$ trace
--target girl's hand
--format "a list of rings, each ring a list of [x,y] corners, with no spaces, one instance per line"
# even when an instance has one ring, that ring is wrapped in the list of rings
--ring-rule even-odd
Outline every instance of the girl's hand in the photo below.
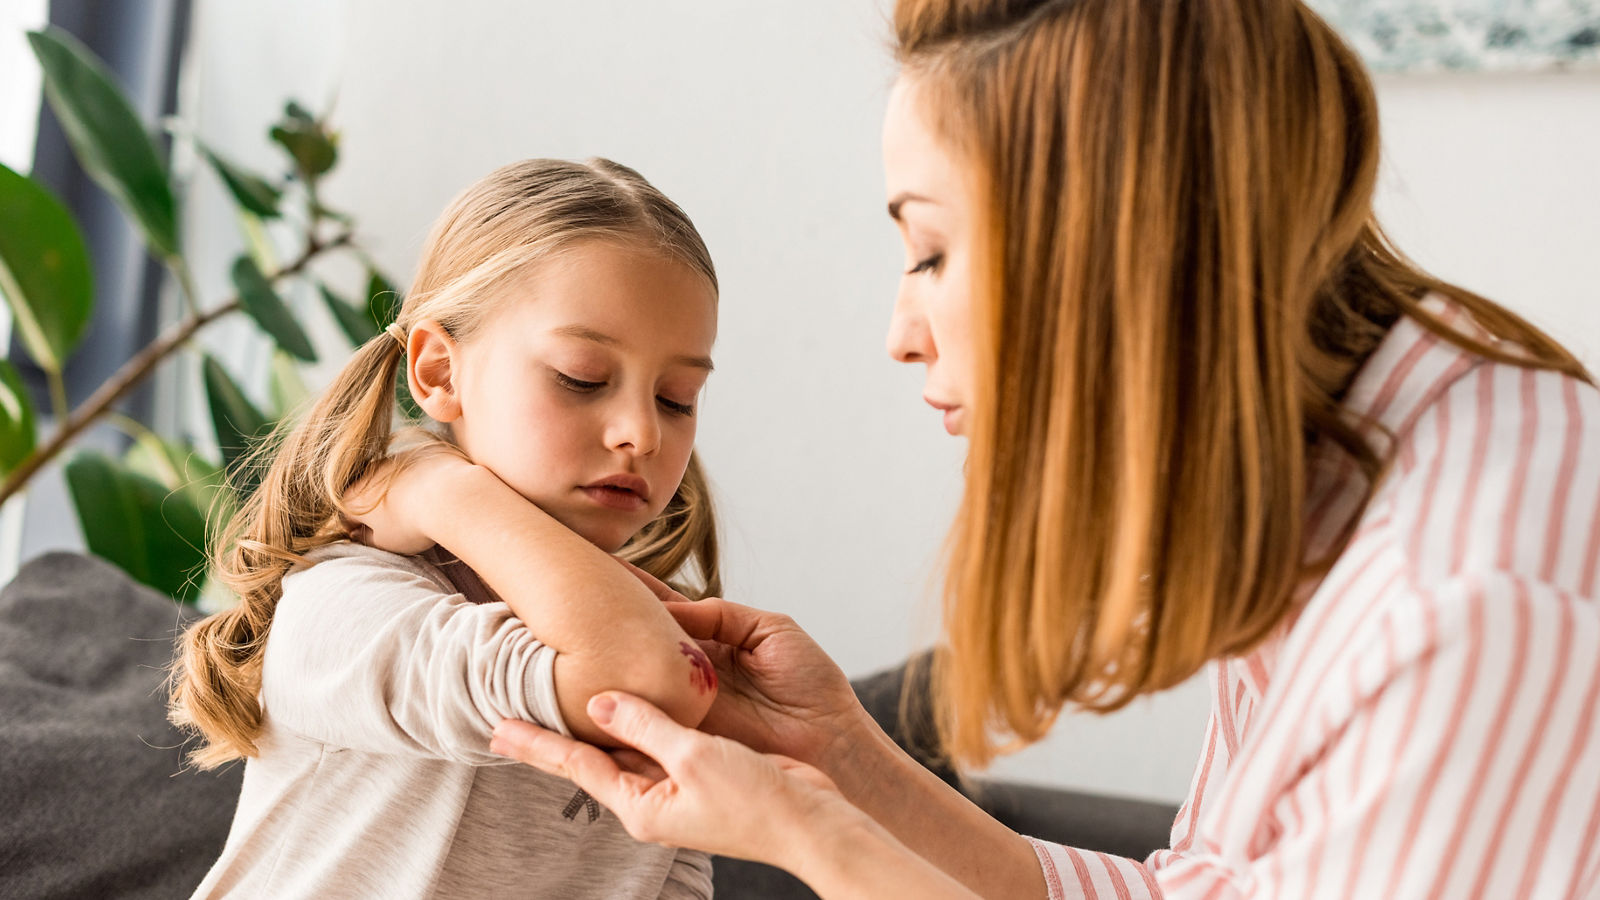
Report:
[[[426,524],[441,498],[450,498],[449,480],[478,468],[456,448],[441,441],[432,441],[384,460],[348,490],[343,499],[341,518],[352,540],[402,555],[418,555],[438,543],[427,534]]]
[[[609,692],[595,696],[586,708],[591,719],[612,737],[636,749],[607,752],[525,722],[505,720],[496,729],[490,750],[575,782],[616,815],[628,832],[638,840],[693,848],[795,869],[809,837],[867,818],[845,801],[831,781],[817,769],[779,755],[758,753],[735,742],[681,726],[651,704],[625,693]]]
[[[700,727],[706,732],[730,738],[761,751],[780,754],[815,765],[836,779],[850,770],[841,764],[844,753],[868,744],[867,736],[876,732],[876,726],[861,705],[844,673],[791,618],[714,598],[694,602],[663,600],[686,633],[697,639],[715,664],[719,678],[719,695]]]

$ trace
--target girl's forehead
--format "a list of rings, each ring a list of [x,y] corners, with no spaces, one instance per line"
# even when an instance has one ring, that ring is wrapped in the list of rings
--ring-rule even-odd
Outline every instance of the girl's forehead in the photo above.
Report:
[[[582,248],[534,268],[515,279],[483,325],[482,336],[492,339],[497,335],[520,341],[578,342],[619,351],[670,351],[669,355],[706,358],[715,339],[717,298],[710,284],[697,269],[664,254],[624,246],[602,245]]]

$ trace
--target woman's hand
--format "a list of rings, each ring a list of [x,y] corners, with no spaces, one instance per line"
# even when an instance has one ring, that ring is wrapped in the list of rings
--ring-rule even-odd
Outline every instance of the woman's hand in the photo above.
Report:
[[[975,895],[909,849],[845,799],[831,781],[817,769],[781,755],[762,754],[740,744],[679,725],[655,707],[632,696],[614,692],[594,696],[586,710],[593,721],[614,738],[637,749],[606,752],[524,722],[505,720],[496,728],[491,750],[574,782],[610,810],[636,839],[758,861],[791,871],[823,896],[843,898],[897,896],[970,900]]]
[[[402,555],[415,555],[425,552],[437,543],[427,532],[425,526],[441,497],[452,494],[446,486],[448,480],[476,468],[458,449],[442,441],[431,441],[383,460],[348,490],[343,499],[341,518],[352,540]]]
[[[780,755],[759,753],[731,741],[679,725],[659,709],[627,693],[610,692],[595,696],[586,708],[591,720],[613,738],[633,748],[608,752],[524,722],[506,720],[497,727],[490,750],[575,782],[616,815],[631,835],[638,840],[686,847],[793,868],[799,833],[836,819],[865,818],[842,798],[833,783],[816,769]]]
[[[841,773],[836,764],[842,752],[862,745],[877,728],[860,703],[844,673],[791,618],[714,598],[691,602],[664,599],[665,605],[681,626],[711,657],[719,675],[719,695],[700,727],[708,733],[725,736],[763,752],[781,754],[818,767],[836,779]]]

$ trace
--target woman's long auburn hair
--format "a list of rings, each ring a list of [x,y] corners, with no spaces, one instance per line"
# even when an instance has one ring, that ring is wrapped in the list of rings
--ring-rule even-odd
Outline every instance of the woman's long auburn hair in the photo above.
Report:
[[[972,173],[980,201],[974,293],[976,379],[965,492],[948,544],[943,650],[935,659],[936,717],[946,753],[970,766],[1046,734],[1065,703],[1103,712],[1185,680],[1211,659],[1246,652],[1286,619],[1301,580],[1325,570],[1348,540],[1353,518],[1331,553],[1309,560],[1303,547],[1311,445],[1336,446],[1354,462],[1371,496],[1386,463],[1340,403],[1350,379],[1399,316],[1410,316],[1440,336],[1488,358],[1588,376],[1574,357],[1532,326],[1492,302],[1421,272],[1388,244],[1373,216],[1378,117],[1372,87],[1358,59],[1323,21],[1295,0],[899,0],[894,15],[898,59],[922,114]],[[1418,305],[1432,291],[1449,297],[1491,335],[1516,342],[1525,356],[1461,335]]]
[[[340,522],[345,492],[386,457],[397,443],[421,435],[419,428],[396,432],[396,385],[404,353],[401,343],[383,332],[360,347],[302,420],[282,427],[246,464],[267,467],[259,486],[221,532],[210,551],[215,572],[240,598],[235,606],[201,620],[186,631],[171,676],[170,718],[204,738],[190,760],[203,769],[255,753],[264,715],[259,700],[262,657],[284,577],[310,549],[347,538]],[[610,240],[669,256],[703,276],[715,292],[717,280],[708,250],[687,215],[634,170],[602,158],[581,163],[536,158],[502,167],[465,190],[444,212],[425,243],[417,274],[396,321],[406,331],[425,318],[436,321],[459,342],[470,341],[506,299],[502,288],[554,256],[585,240]],[[697,455],[692,453],[683,480],[665,509],[618,553],[663,581],[673,579],[692,561],[699,584],[679,586],[693,597],[722,593],[717,533],[709,485]]]

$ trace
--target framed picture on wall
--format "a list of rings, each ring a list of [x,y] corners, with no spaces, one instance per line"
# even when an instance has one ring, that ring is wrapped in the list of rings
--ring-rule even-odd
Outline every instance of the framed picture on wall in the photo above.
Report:
[[[1600,67],[1600,0],[1306,0],[1315,9],[1347,38],[1375,72],[1467,71],[1541,71]]]

